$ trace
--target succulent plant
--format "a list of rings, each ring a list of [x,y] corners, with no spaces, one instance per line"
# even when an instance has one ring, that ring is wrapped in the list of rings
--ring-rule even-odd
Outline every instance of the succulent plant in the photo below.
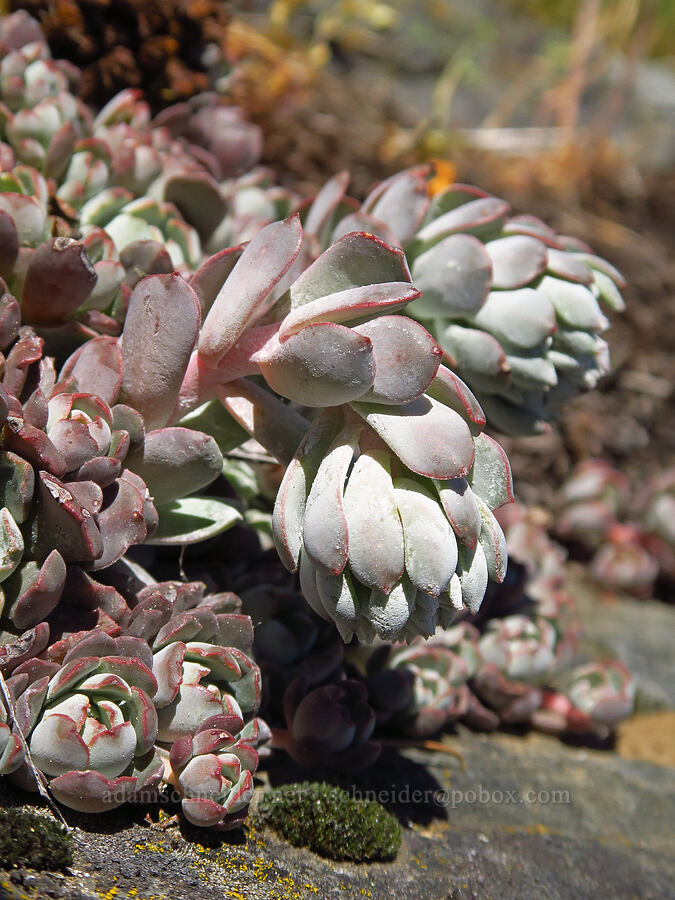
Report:
[[[618,723],[632,714],[634,706],[636,686],[633,677],[627,668],[617,660],[584,664],[564,673],[556,682],[556,691],[544,693],[542,707],[533,715],[533,722],[539,730],[555,733],[593,733],[601,739],[608,737]]]
[[[8,724],[7,719],[7,711],[3,700],[0,704],[0,775],[9,775],[23,764],[25,758],[22,744],[19,738]]]
[[[554,667],[557,636],[554,626],[546,618],[512,615],[504,618],[489,621],[479,643],[479,648],[484,660],[495,665],[505,676],[512,679],[539,682],[548,675]]]
[[[555,533],[570,545],[577,554],[590,558],[590,569],[597,581],[609,590],[629,593],[638,598],[651,596],[660,570],[666,578],[675,571],[672,559],[672,541],[668,539],[670,525],[668,515],[672,497],[672,474],[666,472],[652,484],[641,485],[641,491],[632,491],[628,479],[605,460],[587,460],[576,467],[559,491],[560,512],[556,519]]]
[[[260,702],[260,671],[250,658],[253,636],[251,618],[239,613],[240,603],[233,594],[202,595],[203,585],[151,585],[140,593],[128,627],[129,633],[141,635],[149,642],[153,653],[152,668],[159,685],[153,699],[157,714],[157,748],[167,765],[167,779],[180,793],[182,810],[189,821],[200,826],[234,827],[243,821],[253,789],[253,776],[258,764],[257,746],[271,737],[263,720],[255,718]]]
[[[27,738],[33,763],[47,777],[51,793],[63,804],[85,812],[96,812],[122,805],[139,791],[152,790],[160,784],[164,765],[154,749],[157,732],[157,715],[152,700],[158,686],[152,671],[152,656],[148,647],[142,640],[127,637],[113,638],[103,633],[92,632],[71,648],[60,664],[43,660],[29,661],[16,668],[7,683],[13,698],[17,723]],[[34,788],[32,771],[25,767],[13,775],[24,786]]]
[[[345,214],[343,201],[347,180],[339,174],[320,192],[308,217],[319,223],[318,234],[323,241],[336,241],[347,232],[362,228],[405,250],[415,284],[424,293],[408,312],[427,326],[444,350],[445,358],[475,392],[492,426],[508,434],[534,434],[543,430],[552,411],[580,389],[592,387],[609,370],[608,347],[600,335],[610,325],[597,301],[616,311],[625,307],[618,289],[625,284],[617,270],[576,239],[558,235],[541,221],[530,215],[510,216],[509,203],[471,186],[455,183],[433,197],[428,190],[429,167],[417,166],[377,184],[360,207]]]
[[[375,713],[369,704],[366,687],[360,680],[346,679],[312,688],[307,678],[301,675],[290,684],[284,695],[285,730],[278,729],[273,732],[273,746],[283,748],[300,766],[323,767],[337,771],[358,771],[371,765],[380,754],[381,746],[376,740],[371,740],[376,721]]]
[[[394,671],[399,670],[413,674],[412,699],[403,712],[395,717],[396,726],[406,734],[424,737],[433,735],[468,712],[470,703],[470,691],[467,682],[474,673],[467,658],[438,643],[417,641],[409,647],[396,650],[392,653],[389,665]]]
[[[660,575],[666,581],[675,582],[675,467],[671,467],[646,485],[644,508],[641,519],[643,529],[642,540],[643,545],[658,562]]]
[[[575,467],[561,488],[559,494],[560,509],[555,522],[555,532],[563,540],[576,542],[588,548],[596,548],[605,540],[610,529],[618,520],[628,502],[630,489],[627,478],[603,459],[585,460]]]

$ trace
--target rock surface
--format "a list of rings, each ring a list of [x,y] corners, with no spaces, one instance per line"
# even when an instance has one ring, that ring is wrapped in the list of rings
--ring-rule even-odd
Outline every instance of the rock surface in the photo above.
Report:
[[[293,848],[273,834],[249,826],[245,835],[218,836],[194,829],[152,828],[144,823],[141,810],[127,809],[92,817],[67,814],[74,828],[75,860],[71,876],[13,872],[0,877],[0,897],[128,898],[186,900],[231,897],[249,900],[317,897],[333,900],[367,897],[376,900],[445,900],[449,898],[532,898],[664,898],[671,895],[675,872],[670,835],[675,815],[672,769],[623,759],[610,752],[575,748],[540,735],[479,735],[466,731],[445,741],[463,754],[466,769],[453,757],[440,753],[387,751],[375,774],[354,784],[355,795],[373,792],[398,814],[404,827],[403,846],[395,863],[359,865],[330,862],[302,849]],[[264,779],[274,784],[303,777],[300,771],[277,761]],[[18,802],[25,797],[3,787],[2,804]],[[154,808],[151,817],[166,820],[167,814]]]

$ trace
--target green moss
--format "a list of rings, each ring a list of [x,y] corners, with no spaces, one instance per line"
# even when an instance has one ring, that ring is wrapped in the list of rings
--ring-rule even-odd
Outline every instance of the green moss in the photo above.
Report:
[[[343,789],[324,783],[303,782],[280,787],[264,793],[258,808],[258,819],[273,828],[294,846],[305,846],[323,856],[338,860],[366,861],[395,859],[401,843],[401,832],[398,820],[377,802],[354,799]]]
[[[62,869],[71,864],[72,856],[70,837],[63,826],[47,818],[19,808],[0,810],[0,867],[6,868],[19,867],[52,870]]]

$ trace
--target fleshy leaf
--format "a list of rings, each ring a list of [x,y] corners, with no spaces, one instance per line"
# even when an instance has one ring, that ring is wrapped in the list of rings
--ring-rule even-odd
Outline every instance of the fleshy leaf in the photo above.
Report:
[[[255,313],[293,263],[300,249],[302,231],[297,215],[282,222],[272,223],[261,230],[248,245],[216,297],[203,325],[199,340],[199,355],[208,366],[215,367],[222,358],[234,345]]]
[[[307,406],[337,406],[363,395],[373,385],[375,374],[372,344],[368,338],[345,326],[331,323],[322,323],[308,326],[268,351],[259,360],[261,374],[275,391],[291,400]]]
[[[242,519],[241,513],[227,502],[214,497],[190,496],[158,506],[159,522],[154,534],[144,543],[154,545],[181,545],[201,541],[221,533],[234,525]]]
[[[459,477],[467,474],[472,464],[474,453],[470,430],[460,415],[432,398],[422,396],[407,404],[400,406],[387,406],[353,401],[352,407],[376,432],[391,448],[406,466],[416,473],[439,479]]]
[[[486,300],[492,284],[492,264],[484,244],[473,236],[461,234],[447,237],[415,259],[412,269],[414,283],[423,293],[412,309],[415,315],[422,318],[446,315],[457,316],[475,313]]]
[[[513,485],[510,463],[502,447],[493,439],[486,434],[482,433],[474,439],[475,449],[475,458],[470,480],[472,491],[485,502],[489,509],[493,510],[514,500]]]
[[[214,439],[200,432],[178,427],[167,427],[147,433],[143,447],[128,454],[125,461],[126,466],[142,478],[157,506],[185,496],[210,484],[222,471],[222,455]]]
[[[457,545],[452,529],[437,500],[417,482],[408,478],[394,478],[396,504],[400,515],[404,533],[406,570],[411,581],[418,589],[435,598],[447,588],[457,564]]]
[[[371,341],[375,367],[375,378],[372,388],[363,398],[368,401],[389,404],[406,404],[424,393],[438,370],[442,351],[427,331],[421,325],[406,317],[400,316],[382,316],[353,329]]]
[[[200,323],[200,308],[197,296],[191,287],[177,274],[151,276],[138,283],[131,295],[122,340],[123,374],[121,395],[123,400],[142,413],[148,429],[161,427],[167,423],[171,414],[198,335]]]
[[[388,593],[401,576],[405,566],[403,532],[396,506],[394,488],[390,472],[390,455],[384,451],[362,451],[350,474],[344,496],[344,510],[347,522],[349,541],[348,555],[351,569],[356,578],[367,587]]]

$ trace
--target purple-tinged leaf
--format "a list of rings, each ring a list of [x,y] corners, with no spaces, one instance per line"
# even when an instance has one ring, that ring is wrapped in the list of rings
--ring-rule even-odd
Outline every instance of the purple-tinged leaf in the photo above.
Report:
[[[350,405],[377,433],[409,469],[419,474],[438,479],[454,478],[466,475],[473,464],[474,449],[469,427],[459,414],[431,398],[423,396],[407,404],[399,406],[388,406],[357,402]]]
[[[0,670],[6,677],[13,671],[25,663],[30,664],[46,647],[49,641],[49,627],[47,623],[41,621],[37,626],[25,632],[10,643],[0,644]]]
[[[90,565],[93,570],[106,568],[123,556],[127,549],[135,544],[143,542],[147,535],[147,529],[144,517],[144,497],[136,487],[124,479],[117,479],[116,488],[108,487],[108,493],[115,490],[115,497],[111,502],[106,498],[105,508],[95,518],[103,540],[103,553]]]
[[[272,223],[261,230],[248,245],[219,292],[205,320],[199,339],[199,355],[208,366],[215,367],[236,342],[255,313],[290,267],[300,250],[302,231],[298,217],[294,216],[282,222]]]
[[[423,244],[435,243],[448,235],[458,232],[471,232],[475,234],[482,234],[486,227],[495,228],[504,220],[510,209],[509,204],[495,197],[486,197],[469,201],[441,215],[424,226],[416,235],[416,240]]]
[[[121,594],[113,586],[100,584],[83,571],[82,566],[72,565],[68,567],[65,591],[71,605],[84,609],[101,610],[115,622],[125,625],[130,615],[129,607]],[[139,655],[140,651],[136,651],[135,655]]]
[[[362,233],[351,233],[335,242],[308,268],[304,271],[291,287],[290,292],[292,310],[330,295],[356,288],[384,283],[410,282],[410,276],[404,254],[370,234]]]
[[[408,282],[394,282],[357,287],[324,296],[292,310],[284,319],[279,330],[279,338],[282,342],[289,336],[310,324],[333,322],[338,323],[386,312],[395,312],[420,296],[419,292]]]
[[[38,490],[38,501],[32,523],[33,536],[32,551],[38,559],[44,559],[53,545],[56,536],[58,549],[66,562],[90,562],[101,556],[103,549],[101,534],[91,514],[81,506],[59,480],[42,471],[39,473]]]
[[[201,307],[202,320],[205,320],[220,290],[244,251],[244,245],[239,245],[221,251],[208,258],[190,278],[189,283],[197,295]]]
[[[22,564],[3,584],[7,605],[5,613],[17,628],[22,630],[36,626],[48,616],[56,606],[60,599],[64,588],[66,577],[66,566],[58,550],[52,550],[41,565],[33,561]]]
[[[548,248],[548,256],[547,269],[552,275],[575,282],[588,285],[592,283],[593,279],[593,272],[589,265],[576,254],[551,248]]]
[[[221,473],[222,457],[214,438],[199,432],[177,426],[147,432],[143,447],[130,452],[125,460],[126,466],[142,478],[156,504],[162,504],[188,495],[211,483]]]
[[[35,427],[45,429],[48,419],[48,405],[45,396],[38,387],[30,396],[24,405],[24,416],[27,423]]]
[[[416,481],[408,478],[394,478],[396,504],[402,521],[405,549],[405,565],[408,576],[416,588],[435,598],[447,588],[457,564],[457,544],[452,530],[436,498]]]
[[[78,811],[89,813],[100,813],[120,806],[131,799],[137,788],[137,777],[123,776],[110,780],[95,770],[79,771],[68,771],[50,781],[50,791],[60,803]]]
[[[154,275],[141,281],[132,291],[122,339],[123,376],[121,398],[142,413],[148,429],[161,427],[169,420],[199,332],[200,310],[198,298],[190,286],[179,275]]]
[[[28,329],[22,329],[19,338],[11,349],[4,362],[4,387],[18,399],[20,398],[31,366],[40,362],[42,357],[43,343],[41,338]]]
[[[374,236],[390,246],[395,247],[398,243],[397,236],[383,223],[364,212],[360,211],[348,214],[338,222],[331,235],[330,240],[333,243],[353,232],[365,233]]]
[[[480,511],[476,497],[469,486],[468,481],[463,477],[434,482],[443,509],[458,539],[469,549],[475,548],[481,529],[481,520]]]
[[[479,498],[483,500],[490,510],[494,510],[507,503],[514,501],[513,484],[510,464],[507,455],[499,444],[486,434],[482,433],[474,439],[475,451],[475,456],[473,468],[470,479],[471,489]]]
[[[58,237],[49,240],[37,247],[30,259],[23,285],[21,305],[25,321],[42,326],[59,324],[79,307],[87,298],[96,284],[97,275],[88,258],[83,243],[69,238]]]
[[[17,230],[11,215],[3,209],[0,209],[0,277],[7,278],[10,276],[18,255],[19,245]]]
[[[486,424],[485,416],[477,400],[466,384],[451,371],[444,366],[440,366],[434,378],[427,389],[427,394],[457,412],[469,423],[481,428]]]
[[[70,492],[80,505],[89,511],[91,515],[95,515],[100,511],[103,504],[103,492],[100,486],[92,481],[81,480],[83,481],[64,482],[64,487]]]
[[[0,297],[0,348],[6,348],[15,340],[19,333],[19,329],[21,324],[21,313],[19,305],[15,298],[10,293],[3,293]],[[0,236],[0,247],[2,240]]]
[[[283,464],[287,463],[293,456],[308,427],[308,423],[306,419],[267,390],[246,379],[238,379],[219,388],[218,396],[227,410],[239,424],[273,456]]]
[[[392,178],[386,189],[375,196],[371,195],[364,203],[364,211],[385,224],[396,235],[396,243],[400,246],[405,246],[415,234],[422,223],[430,202],[426,181],[421,172],[413,169]]]
[[[543,242],[549,247],[560,250],[565,249],[560,236],[556,235],[555,231],[536,216],[526,214],[512,217],[504,224],[503,231],[505,235],[522,235],[532,237]]]
[[[372,212],[373,208],[380,200],[399,180],[420,178],[425,179],[429,174],[431,170],[430,164],[423,163],[416,166],[411,167],[404,171],[396,173],[375,185],[370,191],[364,201],[363,208],[366,212]]]
[[[344,486],[361,428],[357,427],[347,427],[334,442],[321,462],[307,498],[303,526],[303,541],[305,549],[315,564],[337,575],[344,569],[347,561],[349,542],[344,505]]]
[[[362,399],[371,402],[389,404],[404,404],[413,400],[422,394],[433,380],[439,367],[442,350],[422,325],[404,316],[382,316],[353,329],[371,341],[375,370],[375,379],[372,387]]]
[[[67,471],[67,465],[63,454],[58,450],[41,429],[37,429],[20,419],[9,416],[5,425],[4,448],[9,451],[14,452],[38,468],[46,469],[58,477],[63,476]]]
[[[66,463],[67,472],[72,472],[97,455],[98,449],[96,442],[91,436],[87,425],[77,420],[71,419],[60,419],[49,431],[50,439],[56,448],[62,453]]]
[[[349,476],[344,495],[344,512],[346,517],[349,543],[348,554],[351,570],[360,583],[387,594],[401,577],[405,566],[403,535],[400,518],[397,511],[393,484],[390,471],[390,455],[384,451],[373,450],[361,452]]]
[[[484,246],[492,262],[493,279],[493,288],[510,290],[525,286],[539,276],[547,269],[548,253],[545,244],[534,238],[523,235],[512,235],[489,242]]]
[[[120,252],[120,262],[125,271],[124,284],[132,290],[142,278],[152,275],[164,275],[171,274],[174,268],[171,258],[165,247],[156,240],[144,239],[128,242]]]
[[[321,239],[324,230],[329,224],[334,212],[344,197],[350,179],[349,172],[342,171],[327,181],[313,200],[304,223],[304,230],[309,234],[317,235]]]
[[[344,326],[331,323],[321,323],[306,327],[283,342],[264,349],[257,357],[261,374],[276,392],[289,399],[307,406],[337,406],[363,395],[372,387],[376,375],[371,340]]]

